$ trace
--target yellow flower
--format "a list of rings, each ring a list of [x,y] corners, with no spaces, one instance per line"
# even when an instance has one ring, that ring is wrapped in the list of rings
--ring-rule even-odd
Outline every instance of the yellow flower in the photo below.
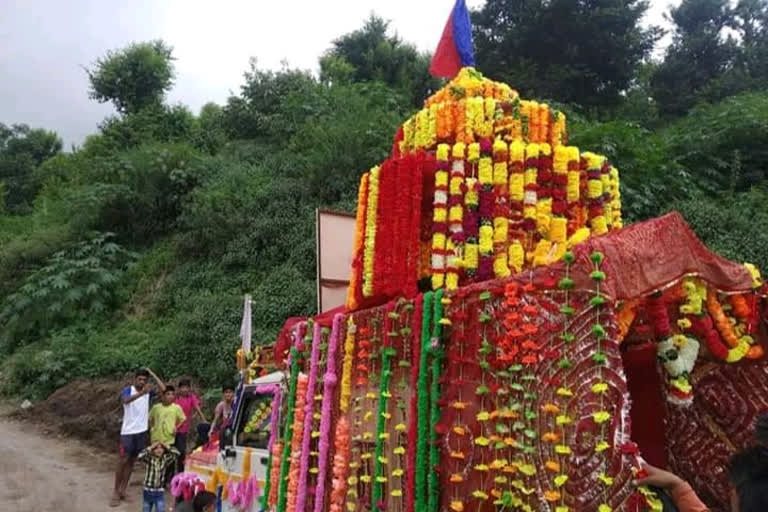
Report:
[[[594,217],[591,221],[591,228],[595,235],[600,235],[605,233],[608,231],[607,224],[605,216],[601,215]]]
[[[511,200],[519,202],[523,201],[524,195],[524,173],[512,173],[509,178],[509,195]]]
[[[403,495],[402,490],[398,489],[395,489],[391,491],[391,496],[394,497],[402,497]]]
[[[477,183],[477,179],[472,177],[465,178],[466,189],[467,189],[464,197],[464,201],[466,205],[477,205],[479,200]]]
[[[474,490],[472,494],[473,497],[479,499],[486,500],[489,498],[488,494],[480,490]]]
[[[598,478],[604,485],[609,486],[613,485],[613,483],[614,479],[603,472],[598,475]]]
[[[525,158],[538,158],[540,155],[540,146],[536,143],[529,143],[526,147]]]
[[[397,455],[401,455],[405,454],[405,448],[402,446],[397,446],[393,451],[393,453]]]
[[[571,454],[571,448],[565,445],[557,445],[555,448],[555,452],[559,454],[566,455]]]
[[[490,440],[486,437],[480,436],[475,439],[475,443],[479,446],[487,446],[490,444]]]
[[[600,453],[610,448],[610,444],[605,441],[600,441],[595,447],[595,452]]]
[[[479,229],[479,251],[484,254],[490,254],[493,249],[493,227],[488,225],[482,225]]]
[[[612,508],[606,504],[601,504],[598,508],[598,512],[612,512]]]
[[[557,243],[565,243],[567,239],[567,219],[563,217],[556,217],[551,219],[549,229],[549,235],[550,241]]]
[[[465,144],[461,142],[458,142],[453,145],[452,152],[452,157],[456,160],[460,160],[464,159],[465,153],[465,148],[466,148]]]
[[[531,476],[535,474],[536,474],[536,469],[534,465],[530,464],[522,464],[518,466],[518,468],[520,472],[527,476]]]
[[[479,245],[472,243],[467,243],[464,247],[464,264],[466,268],[471,269],[476,269],[478,266],[478,255]]]
[[[501,186],[507,185],[508,175],[508,170],[506,162],[497,162],[493,164],[493,181],[494,185]]]
[[[476,416],[477,421],[486,421],[490,419],[490,414],[486,411],[480,411]]]
[[[599,411],[592,414],[592,417],[595,422],[595,423],[600,424],[604,423],[610,419],[611,418],[611,414],[607,411],[602,410],[604,411]]]
[[[568,416],[563,414],[564,415],[558,415],[556,418],[556,424],[559,425],[566,425],[572,423],[572,419]]]
[[[568,475],[562,474],[554,478],[554,482],[556,487],[561,487],[566,483],[569,478]]]
[[[607,392],[608,388],[608,384],[604,382],[598,382],[591,387],[591,391],[596,394],[601,394]]]
[[[493,182],[493,176],[492,159],[488,157],[480,158],[478,165],[478,180],[481,185],[491,185]]]
[[[396,477],[400,477],[403,476],[404,472],[405,471],[401,468],[398,468],[394,470],[393,469],[392,476]]]
[[[555,510],[555,512],[569,512],[569,510],[570,510],[568,506],[557,506]]]
[[[485,472],[489,471],[489,466],[485,464],[479,464],[474,466],[474,468],[476,471]]]
[[[480,157],[480,147],[479,143],[471,143],[469,145],[467,159],[471,162],[477,162]]]
[[[520,272],[523,267],[525,259],[524,249],[520,241],[516,240],[509,246],[509,267],[516,272]]]
[[[564,387],[559,387],[556,393],[560,396],[571,397],[573,396],[573,392],[569,389]]]
[[[580,197],[580,182],[581,176],[579,171],[568,171],[568,175],[566,189],[566,200],[570,203],[578,202]]]
[[[443,143],[437,145],[436,154],[436,159],[440,161],[446,161],[449,159],[450,145]]]
[[[463,502],[454,500],[450,502],[450,509],[454,512],[462,512],[464,511],[464,507]]]
[[[525,145],[520,139],[516,139],[510,143],[509,148],[509,162],[512,163],[518,162],[518,163],[523,161],[525,157]]]

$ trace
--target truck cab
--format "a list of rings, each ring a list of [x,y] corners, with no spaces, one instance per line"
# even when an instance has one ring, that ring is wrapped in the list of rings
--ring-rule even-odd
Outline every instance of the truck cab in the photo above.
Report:
[[[273,414],[279,414],[280,410],[273,410],[275,390],[282,388],[285,376],[283,372],[274,372],[241,385],[237,392],[231,424],[222,431],[219,439],[197,449],[187,457],[185,472],[197,475],[203,482],[208,490],[215,492],[218,486],[223,486],[222,499],[222,511],[227,512],[256,511],[260,509],[258,499],[263,491],[269,462],[269,442],[273,419]],[[239,500],[230,493],[245,494],[244,483],[250,483],[253,489],[248,492],[256,495],[250,507],[234,506]]]

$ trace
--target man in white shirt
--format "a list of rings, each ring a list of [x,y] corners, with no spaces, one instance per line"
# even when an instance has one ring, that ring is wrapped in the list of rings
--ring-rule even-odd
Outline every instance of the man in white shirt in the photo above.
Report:
[[[165,386],[161,379],[148,368],[137,371],[133,385],[125,387],[121,393],[120,398],[123,408],[123,417],[120,438],[120,457],[115,476],[114,492],[110,504],[111,508],[119,506],[121,500],[125,500],[125,494],[137,456],[147,445],[148,439],[149,417],[149,409],[155,393],[151,386],[148,382],[150,375],[154,378],[161,392],[165,391]]]

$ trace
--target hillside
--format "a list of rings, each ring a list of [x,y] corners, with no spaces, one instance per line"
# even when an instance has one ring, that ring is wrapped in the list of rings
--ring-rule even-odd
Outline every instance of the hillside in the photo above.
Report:
[[[2,131],[0,170],[25,168],[19,182],[5,179],[5,201],[0,223],[0,392],[41,398],[74,379],[116,375],[140,366],[150,366],[166,377],[191,374],[209,387],[232,381],[243,293],[253,295],[254,339],[271,343],[286,317],[312,313],[315,302],[314,211],[318,206],[351,211],[355,205],[359,175],[388,155],[397,125],[413,111],[434,79],[425,77],[424,57],[414,51],[404,75],[330,76],[333,62],[325,60],[320,77],[299,70],[262,71],[254,67],[245,73],[241,91],[223,106],[209,104],[197,115],[182,105],[167,105],[161,99],[127,109],[108,119],[77,150],[62,154],[45,130]],[[702,102],[682,115],[664,118],[634,115],[627,95],[623,108],[591,109],[572,102],[559,104],[569,117],[570,142],[596,150],[620,166],[625,217],[632,222],[673,210],[680,210],[705,243],[728,258],[768,267],[768,190],[768,94],[757,89]]]

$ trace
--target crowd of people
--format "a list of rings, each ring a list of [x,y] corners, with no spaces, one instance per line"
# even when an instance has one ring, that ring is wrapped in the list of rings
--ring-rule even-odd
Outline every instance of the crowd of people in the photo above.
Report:
[[[231,421],[233,409],[234,389],[231,385],[222,388],[222,399],[215,408],[213,421],[208,423],[199,397],[191,389],[191,382],[189,378],[178,379],[177,387],[163,382],[150,368],[137,371],[133,384],[125,387],[120,394],[123,410],[123,415],[120,436],[120,456],[115,475],[113,494],[109,505],[114,508],[127,499],[127,489],[136,461],[143,461],[146,466],[143,484],[143,512],[166,512],[165,496],[172,477],[183,470],[189,443],[188,437],[192,418],[196,414],[199,418],[197,444],[203,444]],[[180,504],[176,511],[212,512],[217,497],[210,493],[199,493],[192,502]],[[150,377],[155,381],[157,389],[149,382]]]
[[[146,465],[143,487],[143,512],[165,512],[165,494],[173,474],[183,471],[191,419],[195,413],[200,417],[198,444],[202,444],[231,421],[233,412],[234,390],[233,386],[223,386],[222,399],[215,408],[213,421],[208,425],[199,397],[191,390],[191,379],[183,378],[178,381],[178,391],[174,386],[165,384],[150,368],[137,371],[133,385],[124,388],[120,396],[123,407],[123,416],[120,440],[120,460],[115,474],[114,491],[110,506],[118,506],[126,497],[126,491],[136,460],[143,461]],[[763,414],[756,423],[755,443],[733,456],[727,468],[731,485],[731,512],[768,512],[768,414]],[[708,507],[702,502],[688,483],[676,475],[662,469],[645,464],[642,476],[634,483],[660,489],[678,512],[709,512]],[[199,492],[191,502],[178,504],[175,512],[213,512],[217,497],[209,492]],[[149,382],[150,376],[155,380],[161,401],[155,403],[158,394]]]

